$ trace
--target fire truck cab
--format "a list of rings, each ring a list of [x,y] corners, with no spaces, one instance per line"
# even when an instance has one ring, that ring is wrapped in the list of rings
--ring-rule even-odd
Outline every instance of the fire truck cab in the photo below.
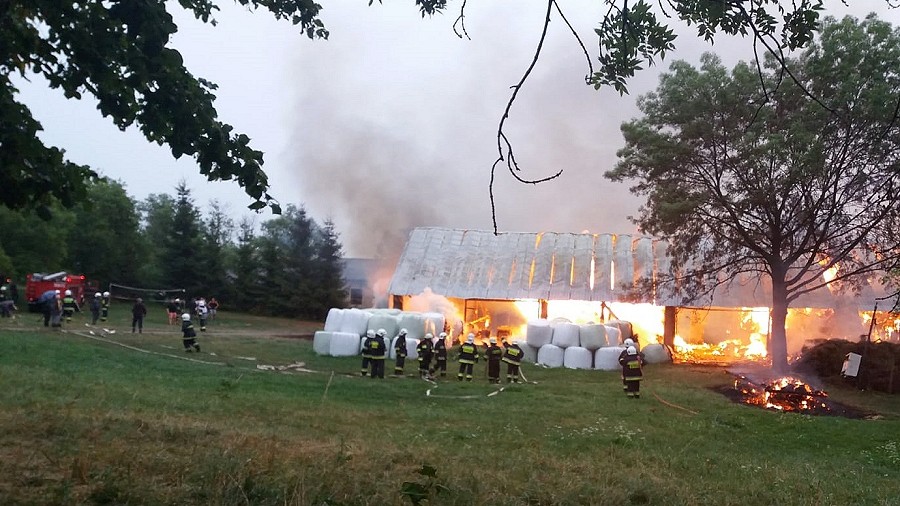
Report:
[[[72,294],[79,306],[83,305],[87,294],[92,295],[99,290],[98,282],[93,280],[87,280],[84,275],[75,275],[63,271],[49,274],[38,273],[26,274],[26,280],[25,293],[29,311],[36,312],[40,311],[40,296],[50,290],[59,290],[62,295],[67,290],[71,290]]]

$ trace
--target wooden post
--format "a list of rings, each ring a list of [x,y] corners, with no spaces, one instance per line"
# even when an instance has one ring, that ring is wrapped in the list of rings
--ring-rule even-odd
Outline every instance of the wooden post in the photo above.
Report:
[[[544,319],[546,319],[548,315],[548,301],[544,299],[540,299],[539,302],[539,312],[540,310],[539,318]]]
[[[676,332],[676,322],[677,308],[673,306],[665,306],[664,311],[664,327],[663,344],[670,348],[674,346],[674,339]]]

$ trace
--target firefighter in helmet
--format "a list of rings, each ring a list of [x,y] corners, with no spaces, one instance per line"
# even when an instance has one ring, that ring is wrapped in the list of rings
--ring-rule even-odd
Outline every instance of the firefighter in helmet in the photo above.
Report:
[[[635,348],[643,363],[644,357],[643,353],[639,351],[638,345],[634,340],[630,338],[626,338],[623,342],[623,346],[624,348],[621,352],[618,358],[619,363],[621,364],[628,354],[628,348],[633,347]],[[627,391],[629,386],[628,382],[627,382],[623,375],[623,391]]]
[[[401,328],[394,343],[395,358],[396,356],[395,363],[394,376],[402,376],[404,372],[405,360],[408,352],[407,345],[407,339],[406,337],[408,333],[407,329]]]
[[[190,352],[193,350],[200,352],[200,347],[196,340],[196,333],[191,322],[191,316],[188,312],[181,315],[182,322],[183,344],[185,352]]]
[[[434,342],[433,352],[435,363],[433,370],[435,372],[440,371],[440,377],[446,377],[447,363],[447,348],[446,346],[447,332],[440,332],[438,339]]]
[[[635,346],[630,346],[624,351],[625,355],[618,360],[622,368],[622,376],[625,387],[626,396],[630,398],[640,398],[640,382],[642,379],[642,372],[643,358],[638,352]]]
[[[96,292],[93,297],[89,302],[89,308],[91,313],[92,321],[92,325],[96,325],[96,324],[100,317],[101,305],[101,301],[102,295],[100,292]]]
[[[433,355],[433,334],[429,333],[425,333],[424,339],[420,340],[416,348],[419,367],[419,374],[420,378],[427,379],[431,377],[431,362]]]
[[[473,377],[473,368],[478,359],[478,350],[475,344],[475,335],[471,332],[467,337],[465,343],[461,344],[459,350],[459,364],[458,381],[462,381],[464,377],[468,381],[472,381]]]
[[[100,321],[105,322],[107,321],[110,303],[110,291],[104,291],[102,295],[101,302],[101,308]]]
[[[503,350],[497,343],[497,339],[494,337],[489,337],[489,345],[485,352],[485,358],[487,361],[487,374],[489,382],[495,384],[500,383],[500,365],[503,354]]]
[[[375,337],[375,331],[370,329],[366,333],[365,339],[362,344],[362,355],[361,376],[367,376],[369,372],[371,357],[369,350],[370,341],[372,341]]]
[[[519,381],[519,370],[524,353],[520,346],[515,342],[506,346],[502,360],[507,363],[507,373],[506,377],[507,383],[513,382],[518,383]]]
[[[66,323],[70,323],[75,312],[79,312],[80,309],[75,299],[72,294],[72,291],[66,288],[64,296],[62,300],[62,308],[63,314],[65,318]]]
[[[387,347],[386,347],[384,338],[386,334],[385,329],[378,329],[374,338],[368,340],[367,351],[368,349],[371,369],[371,377],[375,378],[384,379],[384,374],[385,356]]]

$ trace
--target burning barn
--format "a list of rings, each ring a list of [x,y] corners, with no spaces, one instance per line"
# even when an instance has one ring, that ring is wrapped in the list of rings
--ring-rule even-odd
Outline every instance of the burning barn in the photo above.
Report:
[[[388,288],[390,307],[411,311],[442,312],[453,337],[468,334],[521,337],[531,320],[558,320],[579,324],[608,322],[614,320],[629,322],[642,345],[661,342],[673,350],[675,361],[726,363],[765,360],[769,330],[769,290],[758,280],[736,280],[707,300],[686,305],[662,285],[651,291],[636,291],[643,280],[656,280],[669,266],[663,242],[650,237],[618,234],[528,233],[501,233],[496,235],[488,231],[436,228],[412,229]],[[835,338],[855,339],[868,332],[874,295],[839,295],[824,289],[796,300],[789,311],[787,328],[789,352],[797,354],[806,341]],[[880,316],[872,339],[897,340],[900,320]]]

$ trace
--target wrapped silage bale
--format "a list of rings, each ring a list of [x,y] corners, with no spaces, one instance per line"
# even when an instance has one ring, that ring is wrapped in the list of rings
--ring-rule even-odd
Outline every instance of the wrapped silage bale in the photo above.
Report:
[[[671,361],[671,357],[667,348],[661,344],[653,343],[644,347],[641,351],[644,355],[645,361],[650,364],[657,364]]]
[[[430,312],[427,313],[423,313],[425,333],[431,332],[436,338],[444,330],[445,318],[442,313]]]
[[[608,345],[607,341],[606,328],[603,324],[585,324],[580,326],[579,333],[581,346],[591,351]]]
[[[607,323],[607,325],[615,325],[619,329],[620,333],[620,342],[624,342],[625,339],[634,339],[633,327],[631,322],[622,320],[613,320]]]
[[[528,321],[526,331],[526,342],[531,346],[538,349],[547,344],[551,344],[553,335],[553,327],[551,327],[550,322],[544,319]]]
[[[342,323],[344,310],[339,308],[330,308],[326,318],[324,330],[329,332],[340,331],[341,325]]]
[[[360,350],[360,338],[359,334],[346,332],[333,332],[329,341],[329,355],[337,357],[344,356],[355,356],[359,354]]]
[[[573,346],[579,346],[579,326],[575,324],[567,322],[555,322],[551,325],[553,330],[551,343],[561,348],[567,348]]]
[[[379,329],[383,329],[386,331],[385,336],[386,341],[390,341],[393,337],[397,336],[399,331],[398,320],[396,316],[388,314],[373,314],[368,320],[366,330],[378,331]]]
[[[550,344],[546,344],[539,348],[537,355],[537,363],[553,368],[562,367],[564,362],[564,350],[556,345]]]
[[[333,332],[327,331],[317,331],[314,335],[313,346],[314,344],[314,352],[319,355],[330,355],[330,342]]]
[[[523,361],[531,362],[532,363],[536,363],[537,359],[537,355],[538,349],[530,345],[524,340],[517,340],[513,341],[523,350]]]
[[[617,346],[622,343],[621,338],[621,334],[619,328],[615,325],[611,325],[607,324],[606,327],[607,342],[607,346]]]
[[[570,346],[564,350],[564,367],[571,369],[592,369],[593,355],[591,351],[583,347],[577,346]]]
[[[418,357],[416,349],[417,348],[418,340],[407,337],[406,339],[407,357],[407,361],[411,360],[416,361]],[[396,354],[395,345],[399,335],[390,340],[389,355],[390,360],[396,360]]]
[[[619,355],[625,350],[625,347],[619,346],[611,346],[597,349],[594,356],[594,369],[609,371],[617,370],[621,369],[621,365],[618,362]]]
[[[356,334],[357,337],[364,335],[367,330],[368,321],[371,317],[371,313],[357,309],[353,308],[344,310],[341,321],[340,332]]]
[[[408,332],[407,338],[422,339],[425,333],[425,318],[422,313],[412,312],[403,312],[397,315],[398,323],[398,328],[406,328]]]

